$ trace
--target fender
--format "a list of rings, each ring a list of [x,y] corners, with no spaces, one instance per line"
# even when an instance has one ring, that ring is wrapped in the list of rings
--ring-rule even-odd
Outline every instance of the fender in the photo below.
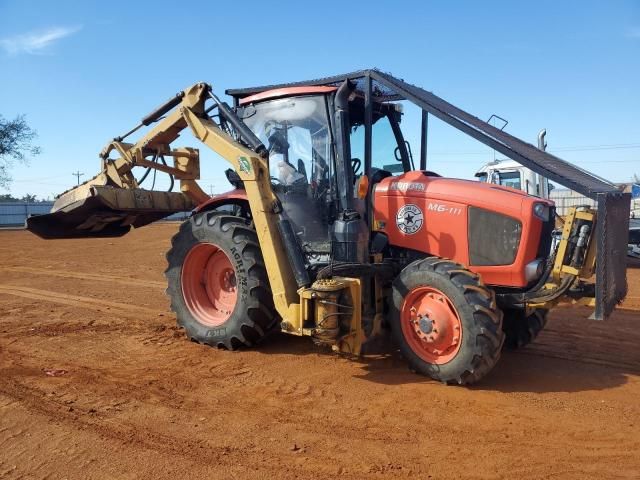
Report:
[[[248,206],[248,200],[245,189],[234,189],[227,192],[213,196],[209,199],[201,203],[194,209],[194,213],[198,213],[202,211],[209,210],[227,204],[235,204],[246,203]]]

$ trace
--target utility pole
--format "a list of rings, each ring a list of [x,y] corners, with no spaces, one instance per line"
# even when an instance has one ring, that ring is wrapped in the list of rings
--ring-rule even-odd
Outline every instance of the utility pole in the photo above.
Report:
[[[214,185],[212,184],[209,185],[210,189],[210,195],[212,196],[214,195],[213,190]]]
[[[79,181],[80,176],[82,176],[85,174],[80,172],[79,173],[79,169],[78,171],[71,174],[77,177],[77,184],[78,186],[80,182]]]

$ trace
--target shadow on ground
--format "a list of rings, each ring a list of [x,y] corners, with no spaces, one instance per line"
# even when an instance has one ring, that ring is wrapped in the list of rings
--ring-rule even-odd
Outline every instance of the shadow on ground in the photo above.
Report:
[[[591,310],[587,308],[566,306],[557,308],[550,314],[547,326],[534,343],[517,351],[505,351],[493,371],[476,386],[466,387],[478,391],[521,392],[574,392],[611,389],[626,384],[630,375],[640,377],[640,311],[620,308],[607,321],[601,322],[588,320]],[[368,348],[364,356],[350,358],[358,367],[356,377],[376,383],[391,385],[433,383],[432,380],[410,372],[406,363],[389,337],[385,336]],[[257,350],[265,354],[334,356],[330,349],[316,346],[310,338],[277,333],[270,336]]]
[[[540,344],[534,344],[519,351],[505,351],[496,367],[480,384],[464,388],[481,391],[520,392],[546,393],[551,392],[575,392],[615,388],[626,383],[629,375],[640,375],[640,362],[635,363],[635,356],[621,361],[620,351],[589,351],[589,343],[598,343],[598,334],[587,327],[582,326],[584,336],[577,341],[572,336],[571,325],[561,324],[561,332],[565,334],[561,339],[575,348],[566,348],[562,342],[552,341],[559,333],[553,330],[540,337]],[[351,358],[360,368],[357,377],[371,382],[389,385],[436,383],[432,380],[409,371],[406,363],[389,338],[382,340],[364,356]],[[258,351],[267,354],[332,356],[338,354],[317,346],[308,338],[276,333],[258,347]]]

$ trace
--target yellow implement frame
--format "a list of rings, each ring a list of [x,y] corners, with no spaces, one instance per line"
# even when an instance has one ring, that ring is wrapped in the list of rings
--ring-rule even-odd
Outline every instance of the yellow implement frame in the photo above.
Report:
[[[597,214],[594,209],[587,207],[580,208],[572,207],[564,219],[562,234],[560,239],[549,283],[544,288],[550,291],[559,286],[565,276],[570,275],[579,280],[588,280],[594,275],[597,244],[595,236],[593,232],[596,224]],[[576,222],[581,220],[589,222],[592,230],[589,234],[589,241],[582,265],[578,268],[572,266],[565,262],[569,245],[569,241]],[[544,302],[531,302],[527,304],[527,308],[540,308],[549,309],[559,303],[569,301],[575,305],[595,307],[595,297],[587,296],[578,299],[569,297],[565,294]]]
[[[588,246],[587,252],[582,266],[579,270],[564,263],[564,261],[569,244],[569,239],[573,228],[576,221],[581,220],[589,222],[594,228],[596,217],[596,211],[590,208],[586,208],[579,210],[575,207],[570,209],[568,215],[565,217],[561,240],[558,249],[552,273],[552,277],[555,282],[559,282],[563,274],[567,274],[574,275],[579,278],[589,278],[594,274],[596,253],[596,246],[595,235],[590,235],[591,240]]]

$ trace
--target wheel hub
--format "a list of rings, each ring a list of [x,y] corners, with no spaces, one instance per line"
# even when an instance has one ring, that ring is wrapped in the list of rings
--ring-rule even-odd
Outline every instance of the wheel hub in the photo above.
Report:
[[[237,281],[234,268],[228,256],[216,245],[204,243],[194,245],[186,256],[182,268],[181,284],[184,301],[190,312],[198,322],[210,327],[222,325],[231,315],[235,307],[237,299]]]
[[[434,326],[434,322],[425,315],[419,318],[417,323],[419,327],[419,332],[417,333],[427,335],[433,332]]]
[[[446,363],[456,355],[460,347],[461,337],[461,321],[453,305],[446,295],[432,287],[417,287],[407,295],[402,313],[402,327],[406,337],[415,352],[429,363],[440,364]]]

